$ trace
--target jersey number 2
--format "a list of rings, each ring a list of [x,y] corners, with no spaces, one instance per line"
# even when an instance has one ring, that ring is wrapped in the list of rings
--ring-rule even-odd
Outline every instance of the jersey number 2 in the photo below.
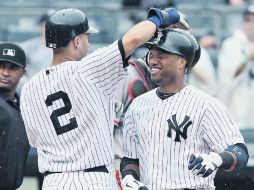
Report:
[[[68,93],[66,93],[62,91],[59,91],[55,93],[47,96],[45,102],[47,106],[52,106],[52,105],[54,101],[62,99],[63,103],[64,103],[64,107],[59,108],[53,111],[50,117],[56,131],[57,135],[60,135],[78,127],[77,122],[75,117],[69,119],[69,124],[67,124],[63,126],[61,126],[59,121],[58,118],[58,117],[63,115],[69,113],[72,107],[70,100],[67,94]]]

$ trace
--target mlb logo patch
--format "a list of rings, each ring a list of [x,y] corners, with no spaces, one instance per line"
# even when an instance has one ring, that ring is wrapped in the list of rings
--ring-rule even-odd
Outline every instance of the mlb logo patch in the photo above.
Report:
[[[3,55],[6,55],[13,56],[14,58],[15,54],[15,50],[13,49],[4,49],[3,51]]]

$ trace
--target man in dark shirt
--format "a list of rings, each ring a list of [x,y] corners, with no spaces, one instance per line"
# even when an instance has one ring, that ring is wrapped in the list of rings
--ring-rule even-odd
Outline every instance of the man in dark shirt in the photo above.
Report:
[[[19,96],[15,93],[17,85],[25,72],[26,62],[26,57],[24,51],[18,46],[14,44],[10,43],[2,43],[0,46],[0,189],[9,190],[16,189],[21,186],[23,179],[26,160],[29,149],[29,145],[27,137],[22,118],[21,117],[19,106]]]

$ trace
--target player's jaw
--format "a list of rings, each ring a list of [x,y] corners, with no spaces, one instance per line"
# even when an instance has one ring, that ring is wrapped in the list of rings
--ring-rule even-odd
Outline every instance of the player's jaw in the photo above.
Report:
[[[159,86],[161,86],[160,87],[174,84],[177,78],[177,65],[176,61],[169,61],[171,62],[163,63],[159,65],[150,66],[151,78],[151,80]]]
[[[162,65],[155,65],[150,67],[151,79],[153,82],[160,86],[165,83],[165,80],[168,76],[168,71],[167,67],[165,67]]]

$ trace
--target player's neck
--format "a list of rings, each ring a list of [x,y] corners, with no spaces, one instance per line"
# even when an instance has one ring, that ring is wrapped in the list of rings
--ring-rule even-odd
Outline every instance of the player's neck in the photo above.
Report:
[[[52,65],[57,65],[67,61],[75,61],[75,59],[73,57],[69,56],[59,56],[55,55],[53,58]]]
[[[187,86],[187,83],[183,82],[183,83],[170,84],[165,86],[161,86],[157,89],[162,93],[168,93],[166,94],[176,93],[180,91],[185,87]]]

